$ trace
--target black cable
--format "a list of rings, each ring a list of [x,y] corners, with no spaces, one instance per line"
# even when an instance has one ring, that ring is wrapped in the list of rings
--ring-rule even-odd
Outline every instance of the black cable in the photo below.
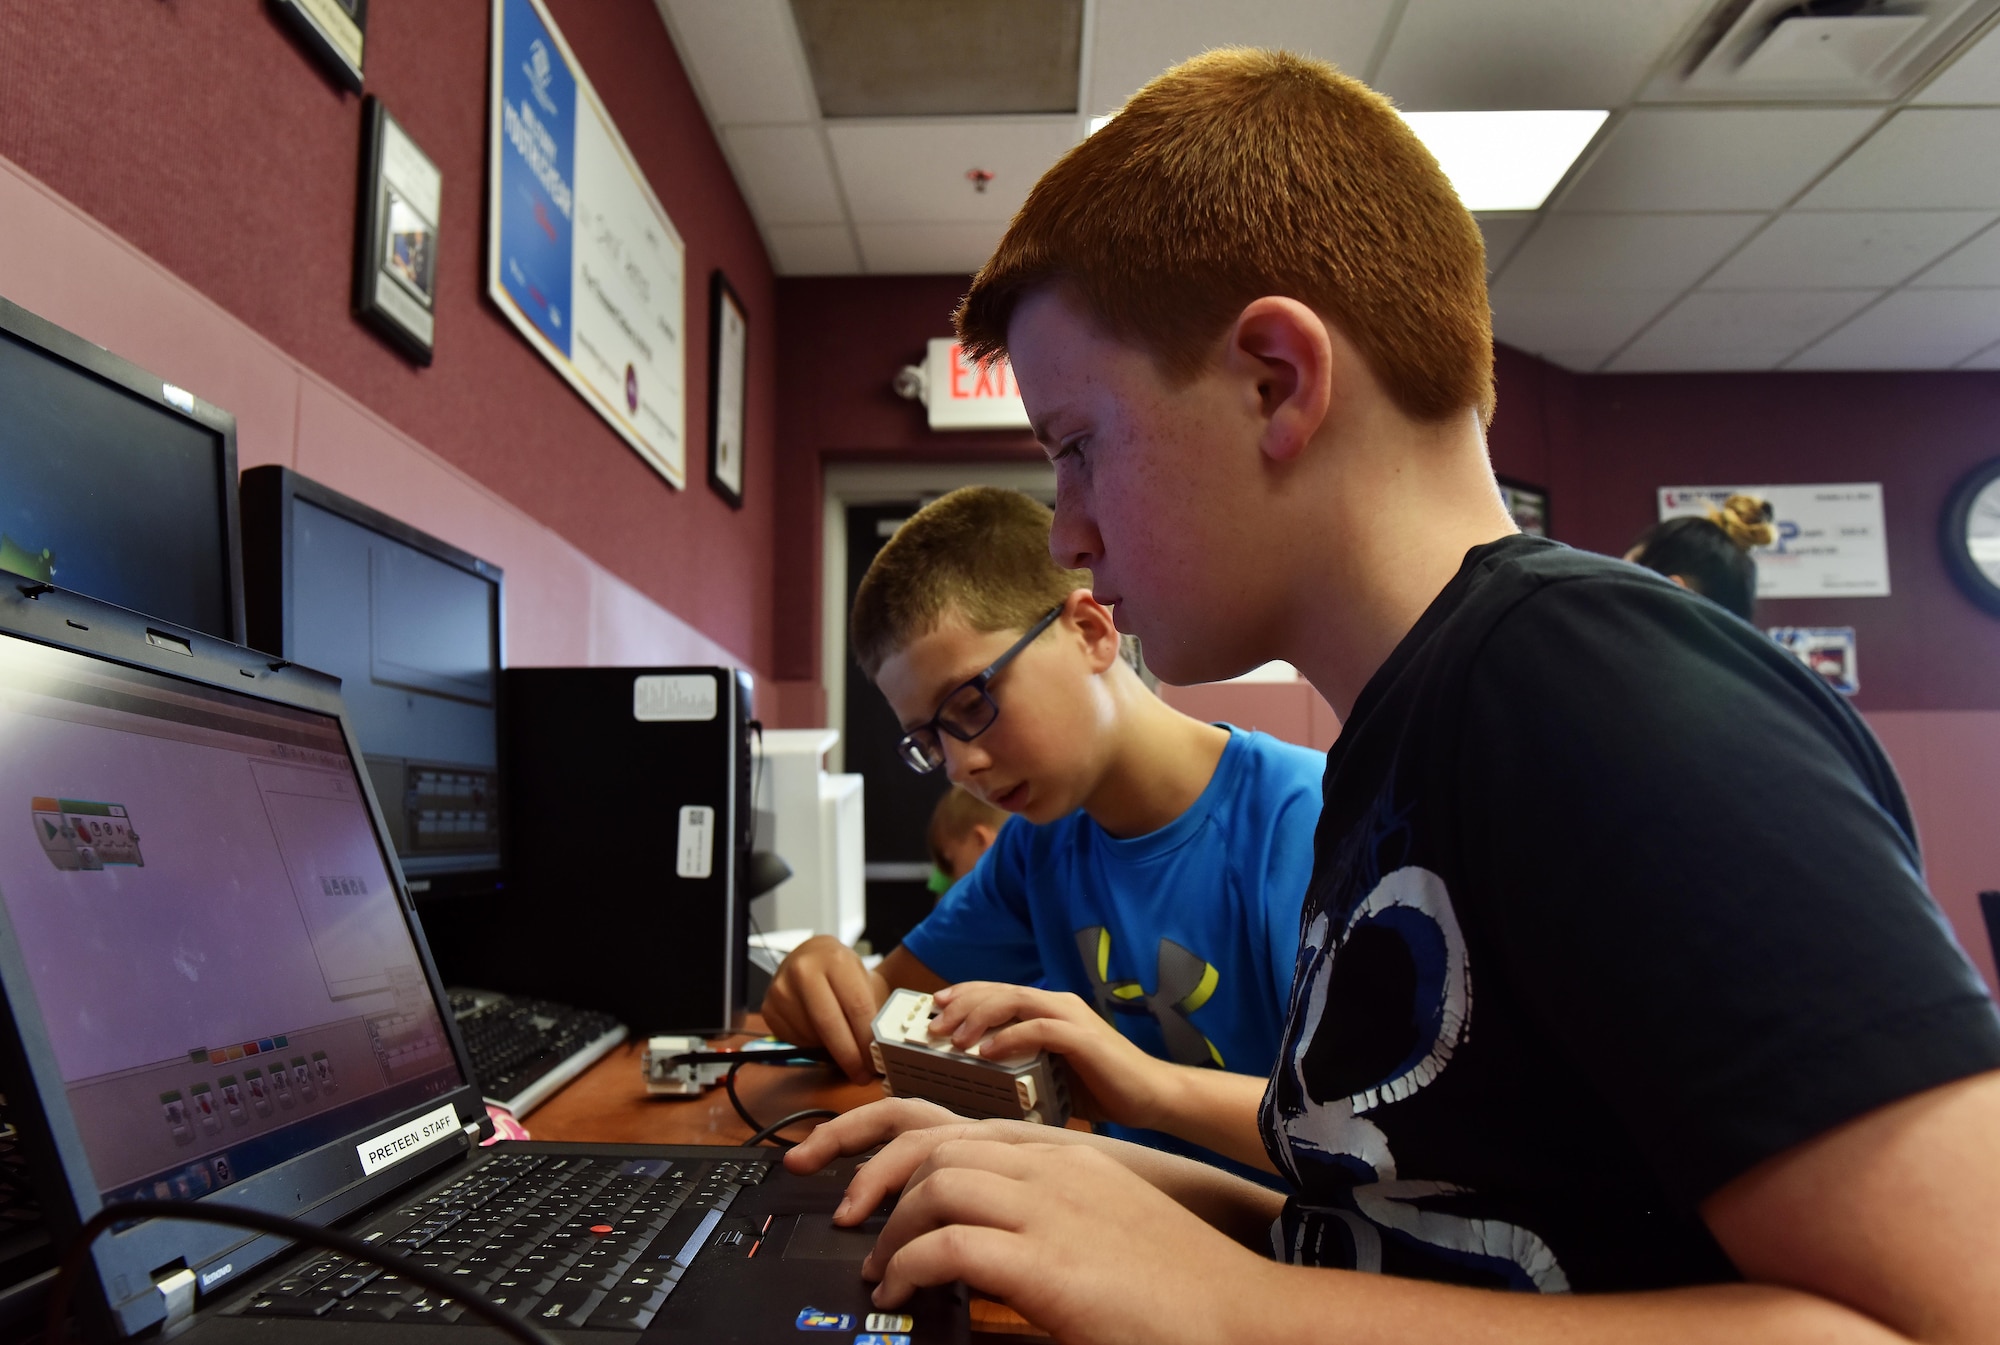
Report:
[[[109,1203],[84,1224],[66,1250],[50,1292],[45,1339],[47,1345],[61,1345],[70,1296],[92,1242],[114,1223],[151,1218],[164,1218],[250,1229],[326,1249],[391,1270],[428,1291],[458,1303],[471,1313],[527,1345],[559,1345],[555,1338],[536,1325],[490,1303],[440,1271],[418,1265],[387,1249],[332,1229],[253,1209],[188,1200],[148,1200]]]
[[[783,1148],[793,1147],[796,1142],[783,1139],[777,1132],[798,1122],[817,1119],[830,1119],[841,1115],[838,1111],[825,1108],[812,1108],[794,1112],[767,1126],[760,1129],[744,1144],[747,1148],[766,1142],[772,1142]]]
[[[744,1105],[736,1089],[736,1074],[745,1064],[760,1064],[773,1062],[748,1058],[735,1061],[724,1075],[724,1085],[727,1096],[738,1116],[754,1133],[745,1143],[747,1148],[768,1141],[782,1148],[790,1148],[795,1142],[780,1137],[776,1132],[802,1120],[834,1117],[841,1113],[823,1108],[808,1109],[793,1113],[768,1126],[761,1125]],[[822,1063],[818,1060],[788,1059],[787,1063]]]

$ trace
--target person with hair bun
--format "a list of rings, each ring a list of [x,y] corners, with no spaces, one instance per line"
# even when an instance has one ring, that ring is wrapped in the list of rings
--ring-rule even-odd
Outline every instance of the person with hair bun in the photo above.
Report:
[[[1719,509],[1711,504],[1706,517],[1688,516],[1665,520],[1644,531],[1623,558],[1663,575],[1753,624],[1757,571],[1750,548],[1772,544],[1776,537],[1771,504],[1758,497],[1738,492],[1729,496]]]

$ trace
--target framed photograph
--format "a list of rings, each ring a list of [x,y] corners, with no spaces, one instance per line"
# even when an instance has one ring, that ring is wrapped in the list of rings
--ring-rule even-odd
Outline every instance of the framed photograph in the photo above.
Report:
[[[1545,487],[1531,485],[1503,475],[1497,477],[1503,501],[1517,526],[1523,534],[1538,537],[1549,537],[1549,494]]]
[[[295,30],[307,46],[342,86],[357,93],[363,89],[363,60],[368,0],[270,0],[273,6]]]
[[[709,479],[712,488],[738,510],[743,504],[745,429],[747,398],[747,316],[739,298],[720,269],[713,273],[711,288],[711,321]]]
[[[413,142],[375,96],[365,99],[354,311],[415,362],[427,366],[433,359],[441,172]]]

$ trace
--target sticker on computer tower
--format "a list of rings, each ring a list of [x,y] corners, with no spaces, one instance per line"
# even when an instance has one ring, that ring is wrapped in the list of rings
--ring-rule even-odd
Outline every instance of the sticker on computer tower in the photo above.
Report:
[[[694,722],[715,720],[718,712],[717,678],[711,674],[650,674],[635,676],[633,690],[633,713],[636,720],[647,722]]]
[[[682,878],[703,879],[710,878],[712,871],[715,809],[707,806],[691,805],[680,808],[676,874]]]
[[[65,871],[97,871],[109,866],[145,866],[138,845],[139,837],[122,805],[80,800],[36,797],[31,800],[32,824],[46,854],[57,869]]]

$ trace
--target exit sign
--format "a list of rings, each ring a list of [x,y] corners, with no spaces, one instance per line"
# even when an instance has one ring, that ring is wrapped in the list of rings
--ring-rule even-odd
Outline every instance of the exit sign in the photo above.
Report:
[[[929,427],[934,430],[985,429],[1027,429],[1030,422],[1009,365],[1003,358],[980,363],[965,355],[956,339],[940,338],[929,341],[927,349],[925,391]]]

